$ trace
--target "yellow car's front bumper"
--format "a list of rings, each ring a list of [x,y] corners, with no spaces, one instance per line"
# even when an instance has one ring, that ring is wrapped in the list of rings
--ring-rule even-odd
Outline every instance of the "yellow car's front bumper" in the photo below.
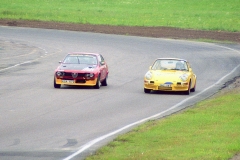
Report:
[[[153,83],[150,82],[152,81],[146,81],[145,79],[144,83],[144,87],[145,89],[164,91],[187,91],[189,87],[189,86],[188,82],[178,82],[170,84]]]

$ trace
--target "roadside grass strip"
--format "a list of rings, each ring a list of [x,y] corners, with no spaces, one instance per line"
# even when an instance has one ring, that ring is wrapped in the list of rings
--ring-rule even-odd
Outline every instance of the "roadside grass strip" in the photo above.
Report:
[[[122,26],[157,26],[174,27],[187,29],[208,30],[239,32],[240,30],[240,15],[239,11],[240,5],[239,0],[203,0],[199,1],[179,0],[136,0],[138,1],[130,0],[89,0],[85,1],[77,0],[66,0],[62,1],[56,0],[17,0],[10,2],[7,0],[1,0],[0,11],[0,19],[18,19],[27,20],[52,21],[69,23],[92,24]]]
[[[87,160],[104,159],[151,159],[151,160],[158,159],[176,159],[180,160],[195,159],[210,159],[212,160],[227,159],[231,158],[240,151],[240,92],[239,91],[231,92],[198,103],[192,107],[181,112],[167,117],[163,119],[149,121],[127,133],[119,136],[107,145],[98,150],[94,155],[86,158]]]

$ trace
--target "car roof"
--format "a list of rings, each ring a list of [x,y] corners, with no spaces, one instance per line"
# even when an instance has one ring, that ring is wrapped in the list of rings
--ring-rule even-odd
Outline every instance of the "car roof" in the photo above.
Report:
[[[94,56],[101,55],[99,53],[95,53],[83,52],[69,52],[68,55],[96,55]]]
[[[158,58],[155,60],[176,60],[183,61],[187,62],[187,60],[178,58]]]

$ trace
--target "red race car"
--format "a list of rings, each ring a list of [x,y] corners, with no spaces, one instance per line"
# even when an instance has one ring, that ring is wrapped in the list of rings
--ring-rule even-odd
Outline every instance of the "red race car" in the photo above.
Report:
[[[108,74],[109,73],[107,64],[104,59],[102,55],[97,53],[88,53],[78,52],[74,52],[72,53],[68,53],[64,60],[59,62],[60,64],[55,71],[54,76],[54,88],[60,88],[62,84],[63,85],[69,85],[88,86],[92,86],[97,89],[99,89],[100,85],[105,86],[107,86],[107,82]]]

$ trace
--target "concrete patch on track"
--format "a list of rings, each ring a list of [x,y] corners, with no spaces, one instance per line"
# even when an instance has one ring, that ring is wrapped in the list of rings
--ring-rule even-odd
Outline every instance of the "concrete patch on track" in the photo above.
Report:
[[[45,52],[41,49],[37,47],[32,46],[25,44],[19,42],[11,41],[0,40],[0,71],[4,71],[8,69],[13,68],[16,66],[22,65],[24,64],[28,64],[33,60],[37,58],[41,57],[45,55]]]

